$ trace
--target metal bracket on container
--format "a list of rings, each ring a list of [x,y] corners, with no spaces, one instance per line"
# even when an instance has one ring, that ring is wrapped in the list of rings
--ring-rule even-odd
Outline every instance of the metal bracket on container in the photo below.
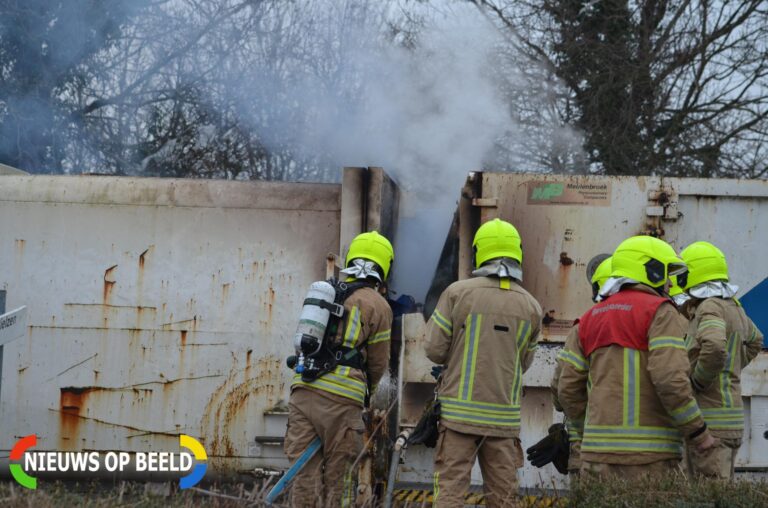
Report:
[[[489,198],[472,198],[472,205],[476,207],[483,207],[494,208],[498,207],[498,198],[494,197]]]
[[[646,210],[647,217],[659,217],[663,220],[668,221],[676,221],[680,216],[678,208],[678,194],[672,187],[664,187],[658,190],[652,190],[648,192],[648,198],[650,203]]]
[[[334,277],[337,275],[337,271],[343,269],[342,265],[342,261],[339,255],[332,253],[328,253],[326,260],[326,279]]]
[[[648,219],[645,229],[640,233],[643,234],[660,238],[664,236],[665,230],[662,222],[676,221],[680,216],[678,209],[678,195],[676,191],[667,185],[662,184],[661,188],[648,191],[648,204],[646,207],[645,214]]]

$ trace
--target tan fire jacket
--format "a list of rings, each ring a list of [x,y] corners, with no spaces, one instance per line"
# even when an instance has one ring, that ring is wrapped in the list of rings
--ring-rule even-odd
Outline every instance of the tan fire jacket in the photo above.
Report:
[[[556,411],[563,412],[563,408],[558,397],[558,388],[559,382],[562,372],[562,364],[559,360],[555,366],[553,377],[550,384],[550,388],[553,405]],[[576,421],[571,420],[566,416],[564,420],[569,438],[569,442],[574,443],[580,443],[583,438],[583,432],[584,420]],[[568,335],[578,334],[578,325],[574,325]],[[571,461],[569,459],[569,470]]]
[[[693,316],[688,328],[686,343],[692,370],[691,379],[694,387],[695,395],[708,426],[717,437],[734,439],[742,437],[744,422],[740,383],[741,371],[761,351],[763,336],[735,299],[714,298],[692,301]]]
[[[291,389],[306,388],[319,391],[339,401],[364,405],[369,381],[372,392],[389,366],[392,319],[392,311],[385,299],[374,288],[364,287],[351,294],[344,303],[345,313],[345,325],[343,331],[336,338],[337,343],[347,347],[360,347],[367,364],[367,372],[344,366],[338,366],[332,371],[308,383],[301,380],[301,374],[295,374]]]
[[[520,427],[520,402],[522,390],[522,376],[532,362],[541,326],[542,310],[537,301],[511,278],[478,277],[453,283],[442,294],[435,310],[428,323],[425,350],[428,358],[438,364],[444,364],[443,376],[438,391],[438,397],[441,403],[441,423],[452,430],[469,434],[504,437],[518,437]]]
[[[574,328],[558,358],[562,368],[558,390],[558,398],[568,418],[574,421],[584,420],[584,431],[581,451],[583,460],[590,462],[635,465],[682,457],[682,438],[702,430],[704,423],[688,378],[689,368],[683,339],[687,323],[671,302],[662,304],[657,310],[647,331],[648,351],[625,348],[615,344],[597,349],[588,357],[584,357],[578,326]],[[653,293],[651,289],[637,284],[632,289]],[[695,443],[705,438],[707,430],[696,435]]]

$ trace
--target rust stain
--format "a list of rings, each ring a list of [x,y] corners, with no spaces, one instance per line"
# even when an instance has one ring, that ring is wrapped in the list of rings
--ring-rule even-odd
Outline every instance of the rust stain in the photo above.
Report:
[[[222,285],[222,303],[225,303],[228,297],[229,291],[231,284],[232,283],[226,283]]]
[[[143,307],[139,306],[141,307],[137,307],[136,320],[136,327],[137,329],[141,329],[143,328],[142,324],[144,316],[144,311],[149,308],[147,307]],[[153,311],[155,310],[154,308]]]
[[[19,255],[23,255],[25,247],[26,241],[23,239],[16,239],[15,242],[16,247],[18,251]]]
[[[134,370],[137,365],[137,360],[135,359],[134,352],[139,350],[143,357],[144,349],[140,340],[141,331],[137,329],[127,329],[128,337],[128,349],[130,357],[128,368],[128,373],[129,379],[134,379]]]
[[[665,230],[661,226],[651,223],[646,223],[646,231],[641,231],[640,234],[647,235],[658,238],[662,238],[665,234]]]
[[[149,401],[153,390],[144,388],[128,387],[115,388],[92,386],[85,387],[60,387],[60,402],[58,411],[60,420],[59,437],[60,444],[63,448],[68,449],[80,447],[79,441],[81,434],[80,423],[84,420],[90,420],[102,423],[108,423],[89,416],[89,405],[99,406],[101,399],[91,400],[102,392],[127,392],[133,395],[132,405]],[[123,404],[123,395],[120,395],[121,405]],[[97,376],[99,371],[94,371]]]
[[[574,260],[568,256],[567,252],[561,252],[559,260],[560,266],[558,272],[558,287],[560,291],[566,291],[569,287],[570,277],[572,269],[574,265]]]
[[[271,326],[272,320],[272,313],[276,295],[271,282],[268,289],[268,322]]]
[[[139,268],[142,272],[145,266],[146,256],[151,248],[152,247],[148,248],[140,254],[139,259]]]
[[[118,266],[119,265],[114,265],[106,270],[104,274],[103,300],[104,304],[108,305],[110,301],[113,287],[116,282],[115,276],[115,272]]]
[[[72,448],[78,445],[76,442],[79,434],[80,415],[85,412],[90,390],[86,388],[65,387],[60,389],[60,445],[64,448]]]
[[[180,334],[181,346],[184,347],[186,346],[187,336],[187,330],[181,330]]]
[[[253,397],[264,401],[264,407],[272,407],[276,405],[284,387],[281,373],[282,361],[276,357],[259,358],[252,370],[257,374],[253,378],[247,377],[242,383],[236,380],[241,369],[232,368],[228,377],[214,392],[208,402],[201,418],[201,435],[206,436],[206,447],[210,456],[237,455],[243,451],[235,448],[235,439],[246,432],[248,415],[247,411],[249,398]],[[246,365],[249,357],[246,353]]]
[[[250,348],[246,353],[246,363],[244,377],[246,381],[251,377],[252,350]]]

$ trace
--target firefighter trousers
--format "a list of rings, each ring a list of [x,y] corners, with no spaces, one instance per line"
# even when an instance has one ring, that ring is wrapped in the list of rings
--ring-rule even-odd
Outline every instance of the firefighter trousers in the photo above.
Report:
[[[322,442],[322,451],[315,455],[297,475],[292,484],[290,506],[300,508],[353,506],[354,502],[356,471],[351,471],[351,466],[362,449],[364,426],[362,418],[362,408],[353,402],[346,403],[334,398],[325,396],[318,391],[300,388],[293,390],[290,398],[288,424],[284,448],[286,454],[292,465],[315,438],[319,436]]]
[[[435,456],[435,466],[433,492],[433,506],[441,508],[463,507],[465,498],[471,484],[471,469],[478,458],[482,475],[486,506],[492,508],[514,505],[518,497],[517,469],[523,466],[522,450],[519,438],[505,438],[475,435],[460,433],[441,426]]]
[[[588,461],[582,459],[581,475],[594,474],[592,475],[603,476],[614,475],[630,481],[639,479],[645,476],[657,476],[668,475],[676,471],[682,472],[679,459],[673,459],[662,460],[645,464],[634,465],[626,464],[616,464],[592,462]]]
[[[714,478],[729,479],[733,478],[736,456],[741,445],[741,439],[728,439],[720,438],[718,443],[711,448],[703,452],[698,451],[694,446],[686,446],[686,462],[688,473],[692,476],[700,475]]]

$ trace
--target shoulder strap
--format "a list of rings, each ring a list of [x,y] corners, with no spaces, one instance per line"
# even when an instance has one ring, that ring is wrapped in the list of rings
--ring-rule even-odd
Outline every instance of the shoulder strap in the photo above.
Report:
[[[336,329],[341,329],[343,334],[347,324],[348,313],[344,311],[343,304],[353,293],[360,289],[370,285],[362,281],[355,281],[350,283],[339,281],[334,278],[327,280],[336,290],[334,305],[338,305],[342,310],[341,314],[332,316],[331,319],[336,319],[337,325]],[[333,349],[337,350],[342,346],[339,344],[333,344]],[[326,330],[330,331],[331,328],[330,323]],[[353,350],[358,348],[357,345]],[[330,345],[330,341],[326,342]]]
[[[342,304],[355,292],[360,289],[369,285],[365,281],[343,282],[332,278],[327,281],[336,289],[335,303]]]

